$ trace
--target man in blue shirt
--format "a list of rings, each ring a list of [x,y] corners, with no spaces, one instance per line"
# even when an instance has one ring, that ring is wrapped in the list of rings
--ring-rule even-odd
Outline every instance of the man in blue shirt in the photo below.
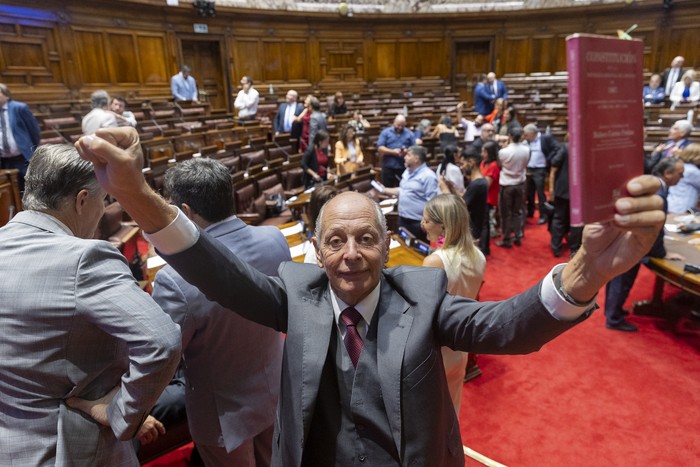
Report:
[[[383,156],[382,165],[381,182],[387,187],[398,187],[402,174],[404,170],[404,158],[406,155],[406,148],[413,146],[416,144],[414,133],[406,128],[406,117],[400,114],[395,117],[393,125],[384,129],[380,135],[377,144],[379,154]]]
[[[425,205],[429,200],[438,195],[438,179],[436,173],[426,165],[427,151],[425,147],[416,145],[410,147],[405,156],[405,171],[403,172],[399,188],[390,188],[385,191],[390,194],[399,196],[398,207],[398,226],[406,229],[422,241],[428,241],[420,225]]]
[[[655,104],[659,104],[664,102],[665,96],[665,91],[663,87],[661,87],[661,77],[659,74],[655,74],[650,77],[649,85],[643,88],[643,98],[645,105]]]

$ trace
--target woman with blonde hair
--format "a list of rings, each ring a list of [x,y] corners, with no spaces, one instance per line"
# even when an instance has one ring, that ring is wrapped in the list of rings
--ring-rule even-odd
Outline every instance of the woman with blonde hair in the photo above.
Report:
[[[339,174],[357,171],[358,166],[363,164],[363,155],[359,138],[356,137],[356,129],[352,126],[348,124],[343,127],[339,136],[339,140],[335,144],[334,160]]]
[[[684,169],[683,176],[676,185],[669,187],[668,198],[668,213],[684,213],[688,211],[697,211],[700,194],[700,144],[694,143],[685,147],[678,156],[684,163]]]
[[[443,238],[442,246],[424,260],[423,266],[440,268],[445,270],[448,282],[447,289],[450,294],[476,299],[484,277],[486,261],[484,256],[474,243],[470,230],[468,213],[466,205],[462,198],[453,194],[441,194],[430,200],[425,206],[421,226],[430,241],[438,243]],[[468,356],[465,352],[455,351],[443,346],[442,352],[448,387],[456,413],[459,414],[462,390]]]
[[[696,74],[694,70],[687,70],[683,75],[681,80],[674,84],[670,94],[669,98],[674,106],[680,103],[697,103],[700,99],[700,83],[696,79]]]

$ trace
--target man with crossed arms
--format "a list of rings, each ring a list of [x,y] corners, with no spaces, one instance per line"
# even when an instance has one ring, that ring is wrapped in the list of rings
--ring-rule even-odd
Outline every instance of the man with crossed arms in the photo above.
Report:
[[[458,421],[449,397],[439,350],[442,345],[458,350],[482,353],[529,353],[590,315],[599,289],[610,278],[628,268],[646,253],[663,221],[662,200],[654,194],[660,184],[653,177],[638,177],[626,184],[631,196],[617,200],[614,221],[588,226],[582,248],[570,263],[556,266],[537,286],[504,302],[482,303],[446,294],[446,278],[442,270],[412,267],[382,268],[388,258],[390,241],[384,218],[375,203],[358,193],[342,193],[323,206],[313,239],[319,267],[289,262],[279,267],[279,278],[270,278],[249,267],[152,191],[141,176],[142,159],[137,134],[124,129],[102,130],[92,137],[82,138],[77,145],[82,156],[94,162],[101,182],[123,205],[174,268],[209,297],[247,318],[287,334],[283,359],[281,391],[273,444],[273,465],[349,465],[356,462],[377,465],[464,465]]]

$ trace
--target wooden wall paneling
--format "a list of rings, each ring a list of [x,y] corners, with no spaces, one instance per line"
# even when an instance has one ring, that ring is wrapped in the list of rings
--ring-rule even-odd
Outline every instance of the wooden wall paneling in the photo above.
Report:
[[[58,33],[56,25],[34,25],[12,24],[0,22],[0,77],[6,84],[16,84],[29,87],[36,85],[63,84],[63,75],[60,60]]]
[[[500,75],[507,73],[527,73],[531,71],[531,58],[530,37],[518,36],[520,37],[505,37],[498,60],[502,62],[503,71]]]
[[[138,84],[142,82],[139,70],[140,66],[139,60],[133,60],[140,55],[136,47],[135,34],[131,33],[122,33],[108,32],[106,35],[107,53],[105,54],[112,83],[127,84],[127,83]],[[157,59],[162,62],[162,57]]]
[[[232,93],[237,95],[240,78],[245,75],[249,75],[255,79],[263,75],[262,70],[263,61],[262,48],[258,39],[242,38],[234,38],[234,67],[233,74],[231,78],[233,88]]]
[[[445,39],[421,40],[418,44],[418,54],[412,59],[420,62],[420,72],[419,76],[424,78],[429,77],[447,77],[449,72],[449,61],[445,53]]]
[[[262,40],[262,51],[264,59],[262,64],[263,72],[259,79],[266,82],[275,81],[286,81],[285,71],[283,67],[284,60],[283,56],[284,52],[283,41],[278,38],[270,38]]]
[[[409,40],[402,40],[397,42],[397,55],[396,60],[398,64],[396,78],[409,78],[413,79],[421,77],[421,58],[419,51],[419,44],[417,40],[407,39]]]
[[[284,69],[286,73],[285,79],[288,81],[301,80],[307,80],[308,57],[306,41],[298,41],[286,40],[284,45],[285,49],[284,56]]]
[[[320,55],[320,64],[321,80],[338,81],[348,81],[362,79],[364,62],[363,56],[364,50],[363,43],[355,40],[351,41],[342,39],[330,40],[323,40],[319,39]]]
[[[167,45],[167,38],[163,35],[153,35],[139,34],[136,36],[137,52],[136,58],[137,58],[140,71],[140,82],[146,85],[165,85],[169,86],[170,77],[177,72],[173,71],[170,73],[168,59],[169,55]]]
[[[183,62],[192,68],[192,74],[196,80],[198,89],[201,95],[200,100],[209,102],[212,108],[218,109],[223,108],[228,108],[227,96],[228,92],[227,80],[229,79],[225,72],[225,67],[223,59],[224,54],[222,50],[224,46],[223,38],[215,35],[184,35],[179,38]],[[252,75],[254,81],[258,78]]]
[[[461,99],[473,104],[473,89],[478,79],[479,74],[487,72],[493,68],[492,51],[495,38],[491,37],[477,37],[469,38],[461,37],[454,39],[452,59],[452,76],[453,90],[459,92]]]
[[[380,79],[384,78],[389,79],[398,78],[397,59],[397,43],[393,40],[378,40],[375,42],[376,58],[376,79]]]
[[[90,86],[103,87],[111,82],[106,56],[105,38],[104,33],[98,31],[76,28],[73,31],[73,36],[76,43],[75,47],[81,83]]]
[[[558,48],[558,43],[553,35],[547,35],[545,36],[536,36],[531,38],[530,57],[530,72],[545,72],[551,70],[556,65]]]
[[[666,62],[661,65],[660,70],[662,70],[670,65],[672,58],[679,55],[685,57],[684,67],[700,68],[700,59],[698,59],[698,51],[700,51],[700,28],[699,23],[692,25],[675,26],[670,32],[669,43],[669,56]]]

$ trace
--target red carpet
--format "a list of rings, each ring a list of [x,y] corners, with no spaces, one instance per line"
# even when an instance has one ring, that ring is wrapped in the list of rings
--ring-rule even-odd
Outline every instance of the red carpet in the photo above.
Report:
[[[543,348],[540,352],[526,356],[480,356],[478,362],[484,375],[465,385],[460,419],[464,444],[492,459],[511,466],[595,466],[599,465],[654,466],[700,465],[700,324],[684,319],[672,324],[660,319],[633,316],[628,319],[639,326],[639,333],[624,333],[605,329],[602,308],[588,320]],[[559,261],[548,252],[549,235],[544,226],[531,225],[527,228],[523,248],[510,250],[493,247],[487,266],[486,280],[481,293],[481,300],[501,299],[519,292],[532,285]],[[651,297],[653,274],[643,267],[627,304]],[[666,295],[678,292],[667,286]],[[604,304],[604,294],[602,290],[598,304]]]
[[[684,318],[674,324],[660,319],[632,316],[629,320],[639,326],[638,334],[605,330],[602,310],[598,310],[590,319],[546,346],[538,353],[526,356],[480,356],[478,362],[483,372],[482,376],[465,385],[460,419],[464,444],[494,460],[510,466],[540,467],[553,466],[700,466],[700,324]],[[481,300],[502,299],[524,290],[537,282],[560,260],[552,256],[548,247],[549,236],[545,226],[528,225],[522,248],[507,250],[494,246],[488,259],[485,282],[481,292]],[[651,297],[653,274],[643,267],[627,304]],[[152,467],[185,467],[190,445],[148,465]],[[467,466],[481,465],[468,458]],[[667,296],[678,292],[667,286]],[[598,303],[603,305],[604,295],[601,290]]]

